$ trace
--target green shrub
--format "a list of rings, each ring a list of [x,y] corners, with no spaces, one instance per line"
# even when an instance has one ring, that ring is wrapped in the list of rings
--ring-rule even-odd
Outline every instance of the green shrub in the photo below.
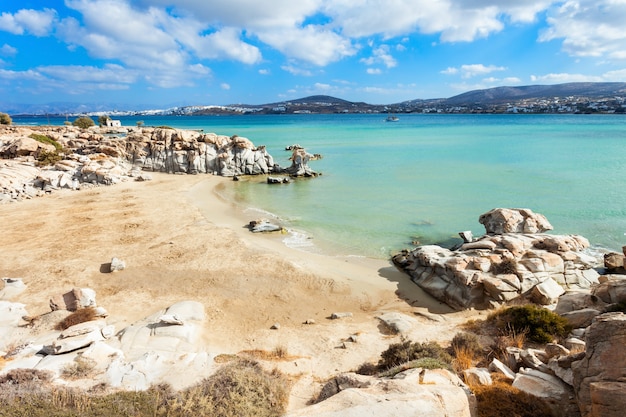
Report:
[[[12,120],[10,116],[8,114],[4,113],[0,113],[0,124],[3,125],[10,125],[12,124]]]
[[[571,327],[566,319],[551,311],[537,305],[529,304],[520,306],[512,306],[491,314],[487,320],[502,332],[512,332],[520,334],[526,334],[529,340],[539,343],[547,343],[551,342],[555,339],[565,337],[571,329]]]
[[[57,150],[53,151],[48,151],[41,149],[37,155],[37,166],[44,166],[53,165],[62,160],[63,157]]]
[[[106,115],[102,115],[98,117],[98,124],[100,127],[105,126],[106,126],[107,122],[110,118],[110,117]]]
[[[57,151],[58,151],[62,150],[62,145],[60,144],[55,140],[45,135],[38,134],[34,133],[32,133],[29,137],[41,143],[49,144],[54,146]]]
[[[95,125],[95,123],[93,119],[89,117],[83,116],[76,119],[72,122],[73,125],[78,127],[82,129],[86,129],[90,127]]]
[[[424,358],[431,358],[450,365],[452,359],[445,349],[435,342],[428,342],[424,343],[414,342],[405,339],[399,343],[392,344],[386,351],[382,352],[378,365],[379,370],[384,371],[407,363],[413,361]]]

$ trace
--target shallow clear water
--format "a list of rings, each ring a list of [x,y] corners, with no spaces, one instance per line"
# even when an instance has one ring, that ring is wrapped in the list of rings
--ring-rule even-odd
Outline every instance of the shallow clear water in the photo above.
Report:
[[[361,255],[382,258],[417,241],[423,244],[460,242],[458,231],[472,230],[475,236],[483,234],[485,229],[478,222],[479,215],[495,207],[524,207],[546,215],[557,234],[579,234],[588,238],[592,244],[619,251],[626,242],[626,165],[624,158],[626,147],[626,117],[615,115],[420,115],[401,115],[398,123],[386,123],[384,115],[306,115],[174,117],[137,117],[121,118],[123,125],[134,126],[139,119],[149,126],[165,125],[247,137],[257,145],[266,145],[276,162],[283,166],[290,165],[285,146],[298,143],[312,153],[321,153],[324,159],[310,162],[310,167],[324,175],[314,179],[301,179],[285,185],[268,185],[262,177],[234,183],[225,190],[225,196],[246,207],[252,207],[275,214],[291,228],[304,232],[311,240],[291,235],[291,245],[314,243],[317,250],[344,255]],[[60,124],[65,120],[52,119],[49,123]],[[13,118],[15,125],[28,122]]]

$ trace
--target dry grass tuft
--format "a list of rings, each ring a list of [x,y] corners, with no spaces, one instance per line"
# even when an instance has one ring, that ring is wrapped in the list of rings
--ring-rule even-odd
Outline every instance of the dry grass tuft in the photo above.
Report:
[[[279,371],[268,372],[262,369],[257,362],[245,360],[239,360],[223,367],[209,378],[182,393],[179,399],[171,403],[172,416],[195,415],[201,416],[244,417],[275,417],[282,415],[286,409],[289,395],[290,383]]]
[[[290,355],[286,347],[281,345],[276,347],[270,351],[257,349],[253,350],[247,350],[240,352],[240,355],[245,358],[245,357],[252,358],[257,360],[272,361],[287,361],[296,359],[301,358],[298,356]]]
[[[237,360],[221,368],[214,374],[197,385],[177,393],[167,384],[156,385],[145,391],[129,391],[117,392],[105,395],[106,387],[91,393],[63,387],[51,388],[39,381],[45,374],[40,371],[24,370],[14,370],[4,375],[0,381],[0,417],[26,416],[33,417],[95,417],[110,416],[155,417],[217,416],[226,417],[277,417],[284,414],[288,400],[291,383],[278,371],[266,372],[258,363],[247,360]]]
[[[91,307],[79,309],[69,315],[55,326],[55,329],[61,331],[66,329],[74,325],[86,322],[91,321],[97,318],[96,310]]]
[[[502,381],[496,380],[491,386],[472,386],[470,387],[476,396],[478,408],[478,417],[554,417],[551,411],[543,400],[521,391]]]
[[[64,378],[73,380],[78,379],[83,379],[91,377],[94,371],[96,364],[94,360],[79,356],[75,358],[74,362],[64,367],[61,374]]]

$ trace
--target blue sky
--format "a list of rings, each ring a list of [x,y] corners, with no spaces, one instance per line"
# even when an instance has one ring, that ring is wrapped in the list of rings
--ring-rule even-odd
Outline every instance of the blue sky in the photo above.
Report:
[[[419,98],[449,97],[471,90],[506,85],[553,84],[582,81],[626,81],[626,0],[267,0],[0,0],[0,103],[114,103],[119,107],[163,108],[177,105],[260,104],[320,94],[376,104],[387,104]]]

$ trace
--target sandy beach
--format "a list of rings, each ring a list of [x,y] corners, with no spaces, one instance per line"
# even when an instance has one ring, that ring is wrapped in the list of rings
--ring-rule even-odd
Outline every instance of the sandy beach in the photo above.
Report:
[[[50,295],[65,293],[75,287],[89,287],[96,291],[98,304],[109,310],[108,322],[118,330],[178,301],[195,300],[204,304],[207,316],[206,349],[214,354],[235,354],[244,350],[285,348],[294,360],[277,363],[277,367],[296,379],[289,408],[302,407],[324,380],[340,372],[351,371],[366,361],[376,361],[389,344],[400,340],[400,336],[390,334],[376,317],[383,312],[401,312],[414,319],[416,324],[407,337],[417,341],[435,340],[445,344],[456,333],[458,324],[477,312],[454,312],[424,293],[388,261],[355,257],[343,258],[316,254],[286,247],[280,235],[253,234],[245,227],[252,219],[239,208],[217,196],[216,188],[229,186],[231,179],[205,175],[196,176],[155,174],[150,182],[125,182],[114,186],[56,192],[48,196],[0,206],[0,216],[2,220],[0,276],[23,279],[28,289],[15,300],[25,304],[30,315],[48,312]],[[126,261],[126,270],[113,274],[107,272],[112,256]],[[333,312],[351,312],[353,317],[330,321]],[[350,335],[358,335],[358,343],[343,344]]]

